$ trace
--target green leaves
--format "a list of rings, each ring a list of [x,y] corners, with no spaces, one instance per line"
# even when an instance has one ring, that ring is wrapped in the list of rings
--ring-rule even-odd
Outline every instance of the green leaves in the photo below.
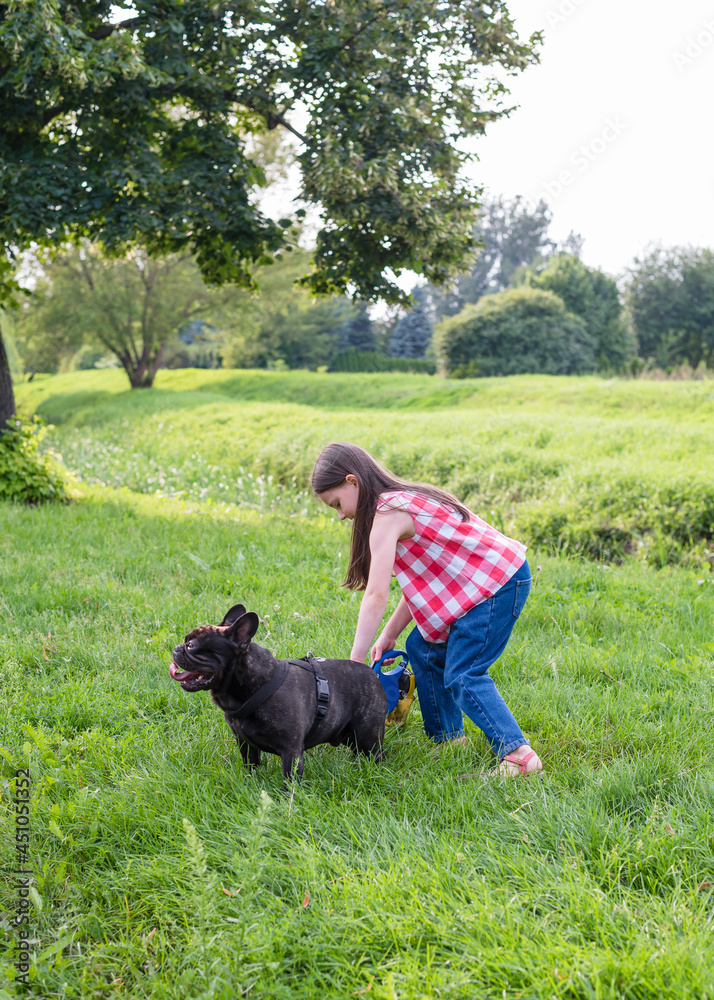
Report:
[[[79,247],[67,247],[45,266],[45,278],[35,287],[32,308],[24,309],[17,322],[23,336],[25,364],[34,370],[55,370],[60,359],[69,359],[84,345],[94,345],[114,354],[126,371],[132,386],[151,385],[166,345],[192,317],[208,311],[216,293],[206,287],[194,262],[186,255],[169,254],[161,258],[149,258],[144,250],[136,248],[121,257],[107,255],[101,248],[83,241]]]
[[[28,503],[36,503],[54,500],[66,501],[68,497],[66,480],[50,457],[38,454],[39,443],[44,433],[41,419],[35,415],[31,423],[14,418],[8,422],[8,427],[0,435],[0,500],[6,499]]]
[[[551,291],[560,297],[568,310],[584,320],[596,345],[596,358],[600,368],[620,370],[635,354],[634,338],[624,322],[619,292],[615,280],[598,270],[586,266],[576,255],[561,253],[551,259],[547,266],[529,282],[534,286]]]
[[[139,0],[113,23],[109,3],[14,2],[0,3],[0,114],[5,128],[0,143],[0,231],[5,248],[66,241],[68,236],[101,239],[109,249],[140,241],[152,252],[192,252],[208,282],[250,284],[250,265],[290,243],[288,218],[275,223],[261,214],[250,195],[262,172],[245,152],[245,136],[265,128],[286,127],[301,137],[302,197],[320,207],[324,221],[317,238],[316,270],[305,282],[319,294],[353,288],[362,298],[402,299],[394,277],[408,267],[439,283],[456,274],[473,248],[472,231],[479,191],[459,177],[465,158],[459,141],[483,131],[487,123],[505,114],[503,85],[482,75],[484,66],[516,71],[535,60],[536,37],[520,42],[503,0],[466,5],[454,0],[356,0],[265,4],[250,0],[239,8],[220,2]],[[294,126],[297,103],[308,113],[304,135]]]
[[[562,300],[552,292],[533,288],[520,287],[482,297],[477,304],[467,306],[459,313],[443,321],[437,329],[437,355],[447,374],[456,377],[507,375],[535,372],[557,375],[588,372],[596,369],[595,356],[596,343],[582,318],[567,310]]]
[[[695,367],[702,363],[711,366],[714,362],[714,253],[708,249],[688,247],[656,247],[639,260],[635,260],[629,276],[627,299],[641,357],[650,360],[663,367],[685,363]]]

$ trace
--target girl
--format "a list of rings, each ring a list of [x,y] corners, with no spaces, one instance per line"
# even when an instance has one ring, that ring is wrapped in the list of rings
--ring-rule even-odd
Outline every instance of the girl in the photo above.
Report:
[[[337,511],[339,518],[353,520],[350,561],[344,586],[365,590],[350,658],[363,662],[371,646],[372,662],[396,645],[398,637],[413,618],[416,625],[407,638],[406,647],[414,672],[426,734],[436,742],[465,741],[462,712],[482,729],[499,761],[501,774],[524,774],[542,770],[542,762],[530,747],[487,671],[500,656],[529,594],[531,578],[523,544],[500,534],[442,489],[398,479],[359,446],[334,442],[321,451],[312,474],[312,489],[320,500]],[[376,641],[375,636],[387,606],[390,580],[393,570],[402,589],[402,599]]]

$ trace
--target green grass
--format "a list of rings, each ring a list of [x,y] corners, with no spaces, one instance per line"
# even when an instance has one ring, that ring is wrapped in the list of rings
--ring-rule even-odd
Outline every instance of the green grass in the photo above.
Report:
[[[12,769],[29,759],[33,780],[32,851],[37,893],[32,918],[36,964],[30,994],[44,998],[378,998],[634,998],[714,998],[711,939],[714,896],[714,694],[714,583],[705,563],[662,566],[632,556],[615,566],[551,553],[545,543],[528,552],[538,580],[494,677],[547,767],[542,779],[484,782],[478,775],[490,762],[484,740],[470,725],[468,747],[439,749],[427,742],[416,707],[404,731],[389,731],[384,763],[355,760],[345,750],[322,747],[308,753],[304,783],[286,795],[277,757],[249,776],[221,716],[205,694],[187,695],[168,676],[171,647],[186,631],[242,600],[264,619],[257,639],[279,655],[344,655],[353,635],[360,598],[338,588],[348,549],[348,530],[295,494],[317,446],[345,432],[422,473],[433,441],[444,458],[466,447],[468,461],[517,450],[516,470],[541,453],[561,461],[561,484],[613,467],[603,446],[629,425],[628,453],[637,469],[661,475],[651,428],[692,447],[670,455],[667,476],[706,482],[707,392],[648,385],[580,380],[516,379],[455,386],[418,376],[368,376],[359,414],[344,408],[351,377],[166,372],[157,392],[125,393],[116,372],[43,379],[19,388],[23,406],[52,416],[54,442],[70,461],[72,441],[85,441],[82,500],[64,507],[0,506],[0,637],[4,802],[12,792]],[[206,451],[233,491],[192,492],[191,479]],[[402,402],[388,411],[375,405],[391,383]],[[139,462],[177,481],[163,484],[138,476]],[[7,862],[12,862],[12,814],[5,813]],[[550,431],[560,446],[538,445],[533,435]],[[242,488],[231,482],[240,465],[245,471]],[[440,392],[442,407],[424,405]]]
[[[453,491],[501,528],[545,549],[617,561],[629,554],[656,566],[680,562],[708,570],[714,561],[714,465],[711,460],[714,389],[706,382],[664,383],[532,376],[452,382],[426,376],[358,375],[184,370],[160,373],[156,390],[130,392],[121,372],[91,372],[41,379],[19,387],[18,398],[24,412],[38,412],[57,425],[51,439],[68,464],[90,483],[249,505],[257,509],[284,509],[299,514],[312,507],[293,487],[305,490],[316,453],[331,440],[357,440],[399,474],[437,483]]]

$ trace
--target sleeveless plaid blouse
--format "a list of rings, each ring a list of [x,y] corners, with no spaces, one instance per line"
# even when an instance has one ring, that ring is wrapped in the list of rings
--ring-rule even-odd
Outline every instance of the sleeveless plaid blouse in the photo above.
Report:
[[[435,643],[446,642],[451,624],[478,604],[494,595],[517,571],[525,561],[525,546],[501,533],[471,512],[469,521],[463,522],[458,514],[448,504],[405,490],[382,493],[377,504],[376,511],[402,510],[411,515],[415,529],[415,537],[397,542],[394,571],[413,618],[425,640]]]

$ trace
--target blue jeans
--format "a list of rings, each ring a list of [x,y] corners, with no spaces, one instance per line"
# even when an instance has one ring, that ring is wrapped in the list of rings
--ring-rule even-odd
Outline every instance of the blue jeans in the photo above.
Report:
[[[494,752],[499,759],[528,742],[488,673],[489,668],[501,655],[527,599],[531,584],[531,573],[527,560],[506,584],[492,597],[479,604],[453,623],[446,643],[430,643],[423,638],[416,627],[410,633],[405,646],[415,677],[422,717],[427,735],[437,743],[464,735],[463,712],[485,733]]]

